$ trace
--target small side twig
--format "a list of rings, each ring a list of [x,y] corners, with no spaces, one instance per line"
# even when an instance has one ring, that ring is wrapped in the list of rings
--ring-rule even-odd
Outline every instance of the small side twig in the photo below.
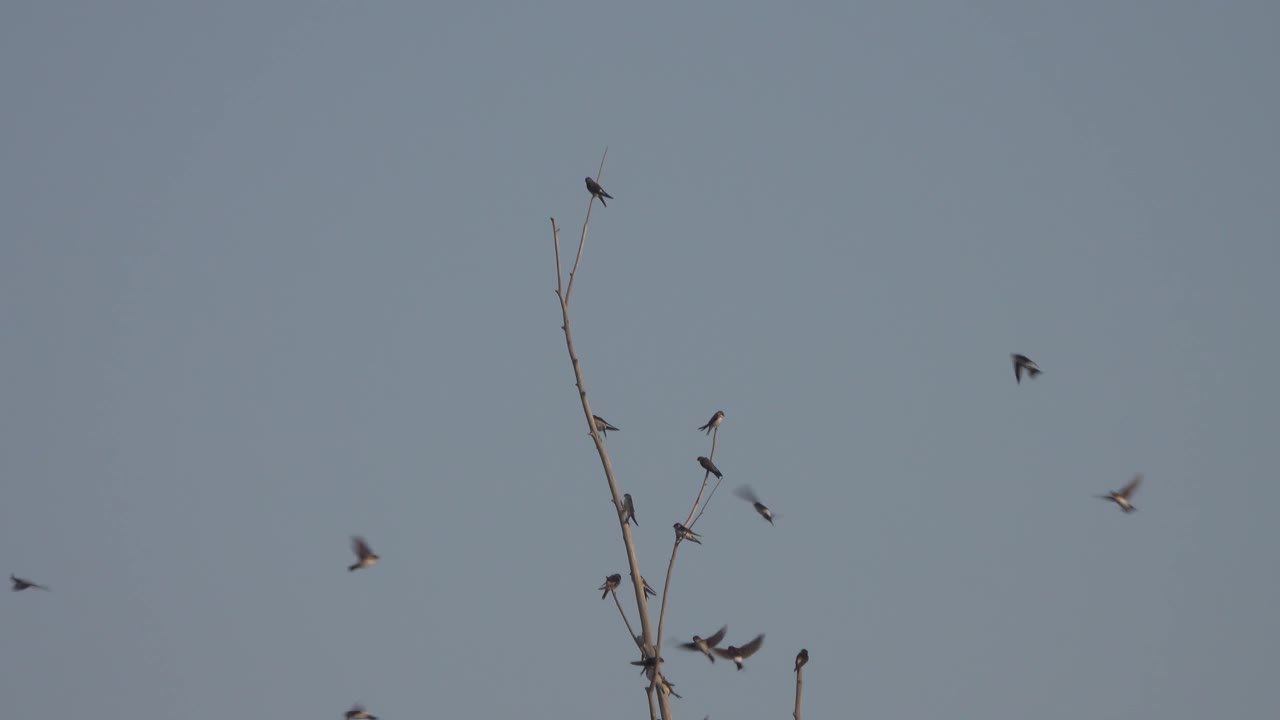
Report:
[[[563,297],[564,304],[568,304],[572,291],[574,283],[582,257],[591,213],[596,197],[592,196],[589,202],[589,206],[582,230],[579,246],[573,267],[570,272],[568,287]],[[602,176],[608,149],[606,145],[595,180],[599,182]],[[557,271],[559,274],[559,258],[557,249]]]

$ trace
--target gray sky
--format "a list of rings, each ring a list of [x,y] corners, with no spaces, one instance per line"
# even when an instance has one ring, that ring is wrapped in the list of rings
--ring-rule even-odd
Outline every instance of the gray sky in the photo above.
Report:
[[[3,593],[0,693],[9,717],[336,717],[357,699],[385,718],[643,716],[642,682],[616,610],[593,590],[626,559],[573,387],[555,302],[549,215],[574,239],[589,200],[582,182],[610,147],[603,184],[617,199],[595,213],[572,316],[594,408],[623,430],[607,440],[622,483],[637,501],[642,568],[660,587],[675,522],[693,499],[708,441],[693,429],[720,407],[728,412],[716,458],[728,479],[677,564],[666,635],[681,638],[729,623],[731,643],[768,633],[744,672],[672,649],[665,653],[681,717],[785,718],[791,710],[794,652],[808,647],[807,717],[1253,719],[1275,713],[1280,636],[1277,332],[1278,5],[1260,2],[702,3],[431,3],[366,1],[273,3],[11,2],[0,15],[0,569],[52,585],[54,593]],[[1147,474],[1132,516],[1089,496],[1120,487],[1138,470]],[[364,532],[384,560],[375,569],[347,574],[349,534]],[[727,490],[749,482],[782,517],[772,529]],[[1008,353],[1028,353],[1046,373],[1015,386]]]

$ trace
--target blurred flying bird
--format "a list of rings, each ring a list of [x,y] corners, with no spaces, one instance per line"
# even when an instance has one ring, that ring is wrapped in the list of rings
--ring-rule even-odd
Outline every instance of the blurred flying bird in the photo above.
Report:
[[[1140,473],[1135,475],[1131,481],[1120,490],[1106,495],[1096,495],[1096,497],[1114,502],[1126,513],[1131,513],[1136,511],[1136,507],[1131,503],[1130,497],[1135,493],[1142,481],[1143,475]]]
[[[371,714],[359,703],[353,705],[351,709],[346,712],[344,717],[348,720],[377,720],[377,716]]]
[[[692,642],[679,644],[679,647],[683,649],[701,652],[714,664],[715,657],[712,651],[723,639],[727,631],[727,624],[709,637],[704,639],[697,635],[693,636]]]
[[[1027,372],[1030,378],[1034,378],[1042,372],[1037,364],[1024,355],[1018,354],[1012,354],[1013,363],[1015,371],[1015,378],[1018,384],[1020,384],[1023,370]]]
[[[765,519],[772,525],[775,517],[774,513],[761,502],[749,485],[745,485],[735,489],[735,494],[753,504],[754,509]]]
[[[359,536],[353,536],[351,540],[352,549],[357,557],[357,562],[348,567],[348,571],[354,571],[361,568],[366,568],[374,566],[380,559],[378,555],[374,553],[363,537]]]
[[[8,577],[10,578],[12,585],[11,591],[18,592],[30,589],[49,591],[48,587],[16,576],[12,574]]]
[[[732,645],[724,649],[715,648],[714,652],[724,658],[733,660],[738,670],[743,669],[743,664],[746,658],[750,657],[758,651],[762,645],[765,635],[761,634],[740,648]]]

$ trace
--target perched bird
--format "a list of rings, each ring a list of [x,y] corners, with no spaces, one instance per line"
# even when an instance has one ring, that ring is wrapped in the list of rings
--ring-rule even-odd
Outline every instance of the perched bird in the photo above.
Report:
[[[621,574],[613,574],[606,577],[604,584],[597,589],[602,591],[602,600],[611,592],[615,592],[620,585],[621,579],[622,579]]]
[[[772,525],[775,517],[774,513],[761,502],[749,485],[744,485],[736,489],[735,492],[738,496],[752,503],[755,510]]]
[[[346,712],[344,717],[348,720],[377,720],[377,716],[371,714],[359,703],[353,705],[351,709]]]
[[[807,649],[802,649],[797,655],[795,659],[795,668],[794,672],[798,672],[809,660],[809,655]]]
[[[1144,476],[1140,473],[1135,475],[1131,481],[1120,490],[1106,495],[1096,495],[1096,497],[1114,502],[1126,513],[1131,513],[1136,511],[1136,507],[1131,503],[1130,498],[1137,490]]]
[[[380,559],[378,555],[374,553],[363,537],[359,536],[353,536],[351,540],[352,549],[357,557],[357,562],[348,567],[348,571],[354,571],[361,568],[366,568],[374,566]]]
[[[705,470],[719,479],[722,479],[722,473],[712,461],[708,458],[700,455],[697,459],[700,466]]]
[[[608,194],[592,177],[586,177],[585,181],[588,192],[601,202],[602,206],[607,207],[604,198],[614,199],[612,195]]]
[[[596,415],[593,415],[596,430],[606,437],[609,430],[616,431],[620,431],[620,429],[612,425],[602,418]]]
[[[16,576],[12,574],[9,577],[12,583],[11,591],[16,592],[33,589],[49,591],[48,587]]]
[[[633,522],[638,528],[638,520],[637,520],[632,496],[628,493],[625,493],[623,502],[624,522]]]
[[[683,525],[682,523],[676,522],[673,526],[678,540],[689,540],[698,544],[702,544],[698,538],[701,536]]]
[[[679,647],[683,649],[701,652],[714,664],[715,657],[712,651],[723,639],[727,631],[727,624],[709,637],[704,639],[697,635],[693,636],[692,642],[679,644]]]
[[[656,596],[657,594],[646,580],[641,575],[641,579],[643,586],[644,592],[646,597],[652,596]]]
[[[1034,378],[1039,375],[1042,371],[1037,364],[1024,355],[1018,354],[1012,354],[1013,363],[1015,371],[1015,379],[1019,385],[1024,369],[1028,374],[1030,378]]]
[[[725,418],[725,414],[723,410],[718,410],[705,425],[698,428],[700,430],[704,430],[709,435],[711,431],[716,429],[721,425]]]
[[[669,682],[663,674],[659,676],[660,685],[664,691],[666,693],[677,698],[682,699],[682,696],[675,692],[674,688],[674,684]]]
[[[646,655],[639,661],[632,661],[630,664],[641,667],[641,672],[652,672],[656,664],[666,661],[662,658],[656,658],[651,655]]]
[[[743,668],[743,664],[746,658],[750,657],[758,651],[762,645],[765,635],[761,634],[740,648],[732,645],[725,649],[715,648],[714,652],[724,658],[733,660],[739,671]]]

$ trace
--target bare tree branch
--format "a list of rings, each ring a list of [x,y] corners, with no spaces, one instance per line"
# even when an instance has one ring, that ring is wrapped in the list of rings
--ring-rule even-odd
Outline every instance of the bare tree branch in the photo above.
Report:
[[[803,666],[796,668],[796,686],[794,707],[793,716],[794,720],[801,720],[801,710],[803,695],[802,696],[803,680]]]
[[[570,273],[569,285],[564,294],[564,304],[568,304],[583,253],[591,211],[594,205],[595,196],[593,194],[590,199],[587,214],[583,226],[579,246],[573,267]],[[602,175],[608,148],[606,146],[595,180],[599,182]],[[560,266],[557,252],[557,272],[559,273]]]

